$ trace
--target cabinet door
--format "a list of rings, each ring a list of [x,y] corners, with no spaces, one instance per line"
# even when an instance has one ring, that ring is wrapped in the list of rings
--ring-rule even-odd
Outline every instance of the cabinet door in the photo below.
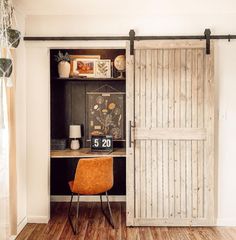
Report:
[[[205,55],[205,41],[179,41],[139,41],[135,42],[134,56],[130,56],[127,50],[127,165],[127,226],[165,226],[214,225],[214,177],[215,173],[214,160],[214,92],[213,69],[213,47],[210,55]]]

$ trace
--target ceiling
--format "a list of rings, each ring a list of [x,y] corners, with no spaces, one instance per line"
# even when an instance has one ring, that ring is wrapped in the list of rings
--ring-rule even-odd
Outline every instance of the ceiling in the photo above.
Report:
[[[69,14],[78,15],[103,15],[107,14],[108,15],[112,14],[118,15],[141,14],[188,14],[205,14],[209,13],[214,14],[232,14],[236,13],[236,1],[234,0],[162,0],[121,0],[117,1],[111,0],[41,0],[14,0],[14,4],[22,11],[29,15],[71,15]]]

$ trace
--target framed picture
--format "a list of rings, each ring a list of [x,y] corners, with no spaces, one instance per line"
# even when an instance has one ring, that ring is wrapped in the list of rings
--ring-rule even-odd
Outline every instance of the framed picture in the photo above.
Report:
[[[95,64],[96,60],[94,59],[90,59],[78,58],[73,61],[73,76],[93,77],[95,77]]]
[[[108,135],[112,136],[114,141],[125,141],[125,92],[87,92],[86,107],[87,111],[86,122],[86,138],[88,142],[92,135],[98,136],[103,135]]]
[[[95,76],[97,78],[110,78],[111,76],[111,60],[107,59],[103,59],[105,60],[96,60],[95,65],[95,73],[96,71]]]
[[[100,59],[100,55],[70,55],[71,62],[70,60],[71,65],[71,69],[70,76],[73,77],[83,76],[88,77],[94,77],[95,75],[95,65],[94,61]],[[90,65],[91,68],[93,65],[93,69],[94,73],[90,74],[89,73],[87,74],[85,70],[86,68],[87,67],[82,65],[86,65],[85,61],[86,62]],[[82,67],[83,66],[83,68],[82,70],[81,68],[81,74],[79,71],[78,67]],[[80,66],[78,66],[78,62],[80,62]],[[90,71],[91,73],[91,70]]]

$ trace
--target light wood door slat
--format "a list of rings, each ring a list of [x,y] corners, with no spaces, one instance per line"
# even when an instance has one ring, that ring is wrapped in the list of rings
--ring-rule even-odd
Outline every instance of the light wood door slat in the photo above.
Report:
[[[206,138],[206,129],[204,128],[155,128],[135,128],[134,134],[136,139],[147,139],[145,140],[156,139],[175,140],[205,140]]]

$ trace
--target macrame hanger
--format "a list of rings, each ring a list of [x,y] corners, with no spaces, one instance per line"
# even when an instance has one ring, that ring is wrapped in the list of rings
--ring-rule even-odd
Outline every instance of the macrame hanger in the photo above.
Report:
[[[5,82],[3,78],[0,78],[0,129],[5,129],[6,125],[5,123],[4,110],[4,98],[5,98],[4,94]]]
[[[100,92],[104,91],[108,92],[109,91],[118,92],[120,91],[115,88],[107,84],[104,85],[94,90],[96,92]]]

